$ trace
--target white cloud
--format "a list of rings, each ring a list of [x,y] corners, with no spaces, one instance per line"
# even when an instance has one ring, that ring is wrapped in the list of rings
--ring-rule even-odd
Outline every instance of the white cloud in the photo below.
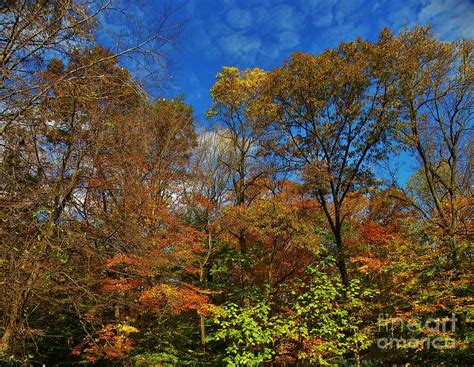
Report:
[[[235,9],[232,9],[227,13],[226,18],[227,22],[233,27],[238,29],[242,29],[250,27],[252,23],[252,16],[250,12],[250,11],[237,8],[233,8]]]
[[[280,33],[278,38],[282,48],[292,48],[299,44],[300,40],[299,34],[297,32],[289,31],[285,31],[281,33]]]
[[[348,18],[353,19],[360,16],[360,12],[362,11],[363,7],[363,2],[359,0],[355,0],[351,1],[343,1],[339,2],[335,8],[335,21],[339,24],[348,23]],[[369,18],[364,21],[369,21]]]
[[[281,45],[275,42],[271,42],[273,43],[267,43],[262,45],[262,55],[265,59],[266,61],[270,63],[275,61],[280,55],[282,51],[282,49]]]
[[[418,17],[418,21],[423,24],[427,23],[431,23],[434,29],[442,38],[449,39],[463,37],[474,38],[474,4],[468,0],[433,0],[423,7]]]
[[[300,30],[306,17],[292,5],[284,4],[272,6],[263,2],[260,6],[252,9],[240,7],[234,4],[226,8],[223,15],[225,22],[219,22],[218,17],[209,30],[211,37],[217,41],[218,50],[224,55],[231,57],[230,62],[234,62],[243,66],[251,66],[257,62],[271,62],[280,56],[283,51],[297,46],[300,42]]]
[[[221,49],[224,53],[233,57],[239,59],[243,62],[249,64],[253,64],[258,54],[261,49],[261,40],[257,37],[253,37],[241,34],[231,34],[226,36],[221,37],[219,41],[219,45]]]
[[[352,40],[358,37],[374,39],[383,26],[389,26],[397,33],[405,24],[411,27],[417,23],[432,24],[434,31],[443,39],[453,39],[462,36],[473,38],[474,34],[474,4],[467,0],[407,0],[396,2],[389,0],[299,0],[275,5],[274,1],[262,0],[258,7],[252,7],[250,2],[234,1],[229,0],[219,9],[210,13],[210,17],[202,20],[207,37],[198,32],[198,36],[206,45],[210,53],[228,57],[226,62],[244,66],[257,63],[264,67],[273,65],[287,55],[288,51],[297,48],[319,52],[328,47],[337,47],[339,42]]]
[[[303,11],[311,12],[315,10],[325,8],[325,9],[329,9],[340,2],[342,2],[339,0],[299,0],[300,6]]]
[[[327,11],[324,13],[315,13],[314,16],[313,25],[316,27],[321,27],[321,28],[330,26],[333,22],[333,16],[332,11]]]
[[[302,23],[302,19],[301,14],[295,10],[292,6],[285,4],[281,4],[269,9],[268,12],[268,16],[266,20],[271,23],[274,28],[282,30],[294,30],[298,28]]]
[[[447,40],[451,40],[462,37],[474,38],[474,4],[469,0],[407,0],[401,6],[397,6],[388,0],[385,0],[378,9],[387,21],[390,26],[396,31],[400,30],[403,26],[413,27],[416,23],[424,25],[431,24],[433,30],[442,39]]]

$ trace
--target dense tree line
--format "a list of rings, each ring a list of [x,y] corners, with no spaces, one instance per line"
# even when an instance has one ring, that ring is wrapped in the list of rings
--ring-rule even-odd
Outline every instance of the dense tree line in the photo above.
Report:
[[[133,23],[128,28],[130,38],[106,48],[99,40],[100,16],[117,10],[112,2],[60,1],[7,1],[1,10],[0,41],[1,85],[0,242],[0,360],[3,365],[251,366],[390,365],[406,363],[432,365],[468,365],[473,357],[472,249],[473,237],[473,40],[439,41],[429,28],[418,26],[395,34],[384,28],[375,43],[357,39],[316,55],[295,51],[282,65],[269,71],[223,67],[210,91],[213,102],[207,115],[214,128],[196,128],[192,108],[179,98],[153,98],[127,67],[126,56],[154,68],[163,66],[163,51],[176,38],[179,26],[168,7],[145,32],[134,33]],[[418,169],[403,187],[379,167],[399,154],[410,155]],[[146,77],[163,78],[164,69]]]

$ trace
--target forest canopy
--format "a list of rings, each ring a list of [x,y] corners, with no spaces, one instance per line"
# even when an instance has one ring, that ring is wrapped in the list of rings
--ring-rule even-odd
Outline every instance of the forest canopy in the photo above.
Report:
[[[116,7],[113,1],[58,0],[54,1],[13,1],[2,4],[0,31],[0,226],[0,364],[7,366],[289,366],[468,365],[474,359],[472,246],[474,242],[473,145],[473,39],[441,40],[431,28],[419,25],[396,32],[384,27],[375,41],[357,38],[318,53],[294,52],[272,70],[224,66],[217,72],[206,117],[210,127],[200,127],[192,107],[182,96],[164,97],[151,93],[150,85],[166,88],[168,53],[184,26],[172,6],[164,6],[143,30],[134,20],[131,6]],[[397,155],[411,156],[417,170],[404,184],[379,168]],[[105,26],[102,18],[120,16],[129,21],[119,34],[109,34],[107,43],[98,36]]]

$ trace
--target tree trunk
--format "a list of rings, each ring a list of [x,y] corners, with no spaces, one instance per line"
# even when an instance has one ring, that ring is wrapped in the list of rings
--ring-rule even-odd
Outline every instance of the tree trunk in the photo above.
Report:
[[[354,354],[355,358],[355,363],[356,367],[360,367],[361,366],[361,362],[360,357],[359,350],[356,350]]]
[[[344,251],[344,247],[342,239],[342,235],[338,229],[335,234],[336,247],[337,251],[337,255],[336,264],[338,268],[341,277],[341,281],[345,289],[348,285],[348,277],[345,258]]]
[[[212,234],[210,228],[210,219],[209,217],[207,221],[208,229],[208,249],[205,260],[204,261],[201,265],[200,270],[200,284],[204,284],[206,280],[205,277],[205,268],[211,254],[212,250]],[[201,344],[203,352],[204,353],[206,353],[206,337],[205,324],[205,320],[204,316],[200,315],[200,330]]]
[[[36,278],[36,271],[34,270],[28,277],[23,287],[14,290],[13,294],[13,298],[10,306],[6,316],[6,324],[3,335],[0,340],[0,355],[8,353],[11,349],[13,340],[17,332],[18,326],[23,309],[25,303],[30,293],[33,284]]]
[[[206,336],[205,325],[205,321],[204,316],[201,315],[200,318],[200,327],[201,343],[202,349],[205,354],[206,352]]]
[[[10,349],[12,339],[17,326],[16,323],[13,318],[10,318],[7,325],[6,326],[4,332],[0,341],[0,356],[8,353]]]
[[[206,340],[205,321],[204,316],[200,315],[200,330],[201,344],[203,352],[204,353],[206,353]],[[202,266],[200,272],[200,280],[201,284],[203,283],[204,279],[204,266]]]

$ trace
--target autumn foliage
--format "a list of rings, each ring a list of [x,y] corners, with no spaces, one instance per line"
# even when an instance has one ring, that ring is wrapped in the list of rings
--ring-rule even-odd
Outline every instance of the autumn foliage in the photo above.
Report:
[[[429,28],[418,26],[395,34],[385,28],[374,42],[357,39],[316,55],[297,51],[271,71],[223,66],[210,90],[209,129],[199,127],[191,107],[181,98],[154,98],[126,66],[123,56],[142,53],[145,62],[167,27],[134,48],[110,51],[96,40],[97,16],[84,1],[27,2],[8,2],[3,32],[21,29],[38,32],[37,45],[21,31],[11,41],[17,51],[9,53],[2,40],[0,203],[0,364],[5,365],[175,366],[466,365],[473,357],[472,246],[473,242],[472,147],[473,40],[440,42]],[[402,150],[418,168],[405,184],[382,173],[379,162],[389,162]],[[394,336],[416,342],[394,345]]]

